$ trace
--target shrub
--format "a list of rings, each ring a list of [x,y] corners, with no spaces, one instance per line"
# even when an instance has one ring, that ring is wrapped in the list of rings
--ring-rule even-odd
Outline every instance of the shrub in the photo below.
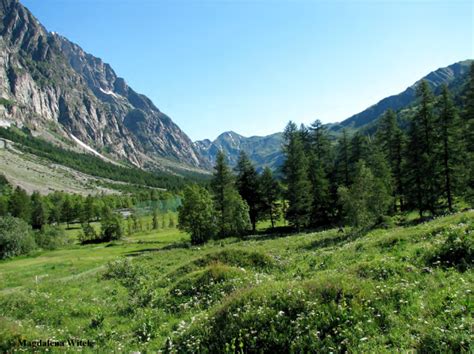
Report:
[[[82,224],[82,231],[79,235],[78,237],[79,241],[83,244],[92,243],[101,240],[98,240],[98,235],[93,226],[86,222]]]
[[[103,219],[101,223],[101,240],[105,242],[122,239],[123,235],[122,217],[117,214],[109,214],[111,215],[106,215]]]
[[[467,225],[461,224],[454,228],[452,228],[446,231],[447,237],[445,241],[432,252],[427,255],[427,262],[431,265],[438,265],[444,267],[454,267],[461,271],[465,271],[473,266],[474,262],[474,228],[472,223]]]
[[[36,248],[35,240],[32,234],[31,227],[23,220],[9,216],[0,217],[0,259],[3,259],[19,255],[28,253]]]
[[[56,249],[70,242],[67,238],[65,232],[60,226],[55,226],[45,225],[40,231],[36,232],[35,237],[36,244],[41,248],[51,250]]]

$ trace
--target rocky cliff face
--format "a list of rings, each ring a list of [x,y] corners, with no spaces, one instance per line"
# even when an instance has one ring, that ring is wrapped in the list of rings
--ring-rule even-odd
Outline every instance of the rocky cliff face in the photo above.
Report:
[[[39,133],[47,133],[51,136],[58,136],[86,150],[90,148],[118,159],[127,160],[140,167],[163,168],[170,162],[201,168],[209,168],[209,162],[198,153],[189,137],[166,115],[159,110],[146,96],[137,93],[127,85],[124,79],[118,77],[110,66],[101,60],[85,52],[77,45],[57,34],[48,32],[34,17],[31,13],[16,0],[0,0],[0,125],[14,124],[21,126],[26,126]]]

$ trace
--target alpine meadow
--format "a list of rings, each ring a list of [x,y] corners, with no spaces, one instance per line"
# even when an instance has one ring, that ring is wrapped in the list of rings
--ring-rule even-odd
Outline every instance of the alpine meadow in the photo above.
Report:
[[[474,66],[473,54],[472,2],[342,1],[338,2],[242,1],[67,1],[0,0],[0,352],[115,353],[470,353],[474,351]],[[138,92],[107,63],[66,38],[66,34],[110,61],[150,98]],[[153,104],[155,100],[174,115],[180,126]],[[248,138],[229,129],[250,132]]]

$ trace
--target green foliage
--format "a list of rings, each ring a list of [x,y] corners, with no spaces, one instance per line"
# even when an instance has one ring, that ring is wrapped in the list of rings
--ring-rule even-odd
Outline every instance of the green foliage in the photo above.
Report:
[[[115,240],[118,240],[122,238],[124,234],[123,225],[123,219],[120,214],[112,213],[105,215],[101,221],[101,242],[107,242]]]
[[[99,239],[99,236],[96,231],[92,225],[86,222],[85,222],[81,224],[82,231],[83,232],[79,234],[78,239],[81,243],[85,244],[86,243],[93,243]]]
[[[31,224],[34,229],[41,229],[44,225],[48,223],[49,211],[47,205],[41,196],[38,192],[34,192],[31,196]]]
[[[304,144],[302,140],[300,132],[296,129],[296,125],[290,121],[285,129],[284,136],[285,141],[283,150],[286,158],[283,168],[284,180],[287,186],[286,195],[288,202],[288,208],[286,212],[286,218],[291,225],[299,229],[308,225],[310,221],[311,203],[311,185],[308,176],[308,161],[304,149]]]
[[[386,213],[390,204],[390,193],[384,185],[384,181],[375,177],[370,169],[366,167],[365,162],[361,161],[357,164],[354,182],[349,188],[343,186],[339,188],[339,194],[345,216],[347,223],[357,228],[364,228],[372,226]]]
[[[212,198],[209,192],[205,189],[197,185],[189,185],[184,191],[184,197],[182,206],[179,209],[178,224],[178,228],[189,233],[191,236],[191,242],[194,244],[201,244],[212,238],[217,234],[216,219],[216,212],[215,212]]]
[[[261,198],[259,207],[262,219],[270,220],[272,229],[275,225],[275,221],[279,218],[278,202],[280,198],[282,193],[282,189],[280,183],[274,177],[270,168],[267,166],[259,177],[259,185],[260,191],[259,193]]]
[[[36,244],[29,225],[21,219],[9,216],[0,217],[0,259],[8,258],[28,253],[36,248]]]
[[[235,170],[237,173],[236,180],[236,184],[239,194],[247,204],[249,208],[249,215],[252,226],[252,230],[255,231],[260,212],[261,199],[259,181],[257,173],[246,153],[242,151],[240,154]]]
[[[41,230],[37,231],[35,234],[35,239],[36,243],[40,248],[50,250],[56,249],[66,245],[70,242],[66,235],[64,229],[58,226],[44,225]]]
[[[472,220],[467,224],[463,224],[445,230],[446,238],[444,242],[436,247],[433,251],[428,253],[427,258],[428,265],[432,265],[446,267],[454,267],[463,272],[473,268],[474,264],[474,223]]]
[[[14,104],[14,102],[5,98],[1,97],[0,98],[0,105],[1,105],[7,108],[11,108]]]
[[[435,156],[435,145],[437,138],[435,128],[434,103],[434,98],[430,88],[426,81],[422,81],[417,89],[417,93],[420,103],[419,107],[411,122],[407,155],[407,186],[408,190],[407,197],[412,206],[419,210],[421,217],[424,211],[429,211],[434,215],[437,208],[437,201],[439,196],[438,175],[438,167]]]
[[[11,195],[9,201],[9,211],[11,215],[15,217],[20,218],[27,222],[30,222],[31,212],[31,206],[29,197],[26,192],[21,187],[16,187],[14,191]]]
[[[221,237],[243,235],[250,229],[249,209],[247,204],[238,193],[234,184],[234,180],[229,168],[225,160],[225,155],[220,151],[217,157],[215,169],[211,185],[213,194],[214,206],[217,215],[218,235]]]

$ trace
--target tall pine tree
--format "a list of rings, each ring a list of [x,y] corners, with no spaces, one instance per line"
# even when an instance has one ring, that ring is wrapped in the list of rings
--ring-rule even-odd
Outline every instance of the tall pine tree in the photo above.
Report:
[[[435,155],[435,145],[436,141],[435,126],[435,120],[433,108],[434,100],[430,87],[426,81],[422,81],[417,88],[417,92],[419,104],[410,126],[408,148],[406,153],[407,157],[406,171],[407,179],[407,196],[412,205],[419,210],[420,218],[422,217],[424,211],[430,211],[433,215],[436,211],[436,205],[439,193],[439,188],[437,188],[438,174]]]
[[[378,127],[377,134],[377,142],[385,155],[390,168],[394,184],[393,192],[394,200],[394,209],[397,210],[397,200],[401,211],[404,207],[403,193],[404,195],[403,172],[402,168],[404,151],[405,137],[403,132],[398,125],[396,113],[392,109],[388,109],[383,116]]]
[[[211,182],[211,186],[213,193],[214,205],[216,210],[218,226],[218,233],[220,237],[229,236],[233,234],[237,235],[245,233],[248,229],[250,225],[248,207],[245,201],[241,198],[234,185],[234,179],[228,166],[225,160],[225,154],[220,150],[216,159],[216,164],[214,168],[214,174]]]
[[[277,209],[277,204],[279,199],[281,195],[281,188],[279,182],[275,179],[271,170],[269,167],[266,167],[259,178],[260,193],[261,197],[261,202],[260,207],[262,214],[270,219],[272,228],[274,228],[276,219]]]
[[[256,231],[256,223],[258,219],[260,202],[261,200],[258,175],[255,169],[247,155],[244,151],[241,151],[238,162],[235,168],[237,174],[236,181],[236,185],[240,195],[248,203],[250,220],[252,225],[252,230]]]
[[[299,229],[308,225],[310,220],[311,202],[311,185],[308,178],[308,161],[304,149],[304,145],[300,133],[293,122],[289,122],[284,133],[284,147],[285,161],[283,165],[283,169],[284,179],[287,185],[286,198],[288,201],[288,207],[286,213],[286,217],[291,225]]]
[[[438,151],[439,157],[439,162],[442,166],[442,172],[441,174],[442,180],[440,184],[446,197],[449,211],[453,211],[453,196],[457,182],[456,171],[459,164],[458,159],[461,153],[457,113],[449,91],[447,86],[443,85],[442,92],[438,104],[438,116],[437,125],[439,133],[439,147]]]

